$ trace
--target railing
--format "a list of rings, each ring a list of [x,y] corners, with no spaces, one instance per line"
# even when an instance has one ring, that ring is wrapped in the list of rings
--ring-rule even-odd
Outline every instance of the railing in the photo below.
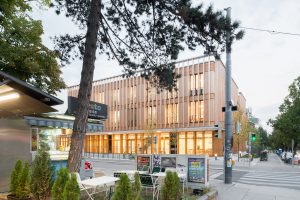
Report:
[[[113,159],[118,160],[134,160],[135,158],[135,154],[120,154],[104,153],[88,153],[84,152],[83,155],[83,157],[87,158],[100,159],[110,159],[115,160]]]

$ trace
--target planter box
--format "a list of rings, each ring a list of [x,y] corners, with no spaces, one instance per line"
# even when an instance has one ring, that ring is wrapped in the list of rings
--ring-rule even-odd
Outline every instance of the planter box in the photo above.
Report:
[[[8,196],[7,194],[7,200],[32,200],[32,198],[30,197],[23,199],[25,198],[22,199],[18,198],[14,195],[9,194]]]

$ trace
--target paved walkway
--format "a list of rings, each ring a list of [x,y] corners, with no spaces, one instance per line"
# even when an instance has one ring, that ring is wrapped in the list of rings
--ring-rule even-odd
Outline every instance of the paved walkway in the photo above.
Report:
[[[219,180],[212,180],[210,183],[211,186],[218,191],[218,200],[299,200],[300,198],[300,190],[291,189],[283,188],[277,188],[265,186],[248,185],[239,183],[228,184],[224,184],[223,181]]]

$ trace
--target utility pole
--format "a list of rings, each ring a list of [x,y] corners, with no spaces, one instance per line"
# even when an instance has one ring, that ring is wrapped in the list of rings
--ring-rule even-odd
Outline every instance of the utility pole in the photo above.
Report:
[[[226,86],[225,91],[226,89],[226,97],[225,118],[225,153],[224,157],[225,175],[225,184],[232,184],[232,150],[231,152],[232,144],[232,111],[231,90],[231,79],[232,81],[231,74],[231,47],[230,38],[231,32],[229,29],[226,34]],[[227,17],[227,23],[231,24],[231,7],[227,7],[229,8],[225,9],[227,12],[226,19]]]

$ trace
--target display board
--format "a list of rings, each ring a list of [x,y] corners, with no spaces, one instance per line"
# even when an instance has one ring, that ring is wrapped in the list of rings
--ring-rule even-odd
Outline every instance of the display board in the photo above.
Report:
[[[166,156],[162,156],[161,159],[161,167],[164,168],[176,168],[176,157],[174,156],[171,157],[170,155],[170,157]]]
[[[142,155],[140,156],[139,154],[137,157],[137,169],[138,171],[142,171],[145,166],[147,166],[150,170],[151,168],[151,156],[149,155],[150,156]]]
[[[161,167],[161,156],[158,154],[153,154],[152,159],[152,166],[155,167]]]
[[[189,157],[188,160],[188,182],[193,183],[205,183],[205,175],[206,171],[205,166],[205,158],[194,157],[196,158]]]

